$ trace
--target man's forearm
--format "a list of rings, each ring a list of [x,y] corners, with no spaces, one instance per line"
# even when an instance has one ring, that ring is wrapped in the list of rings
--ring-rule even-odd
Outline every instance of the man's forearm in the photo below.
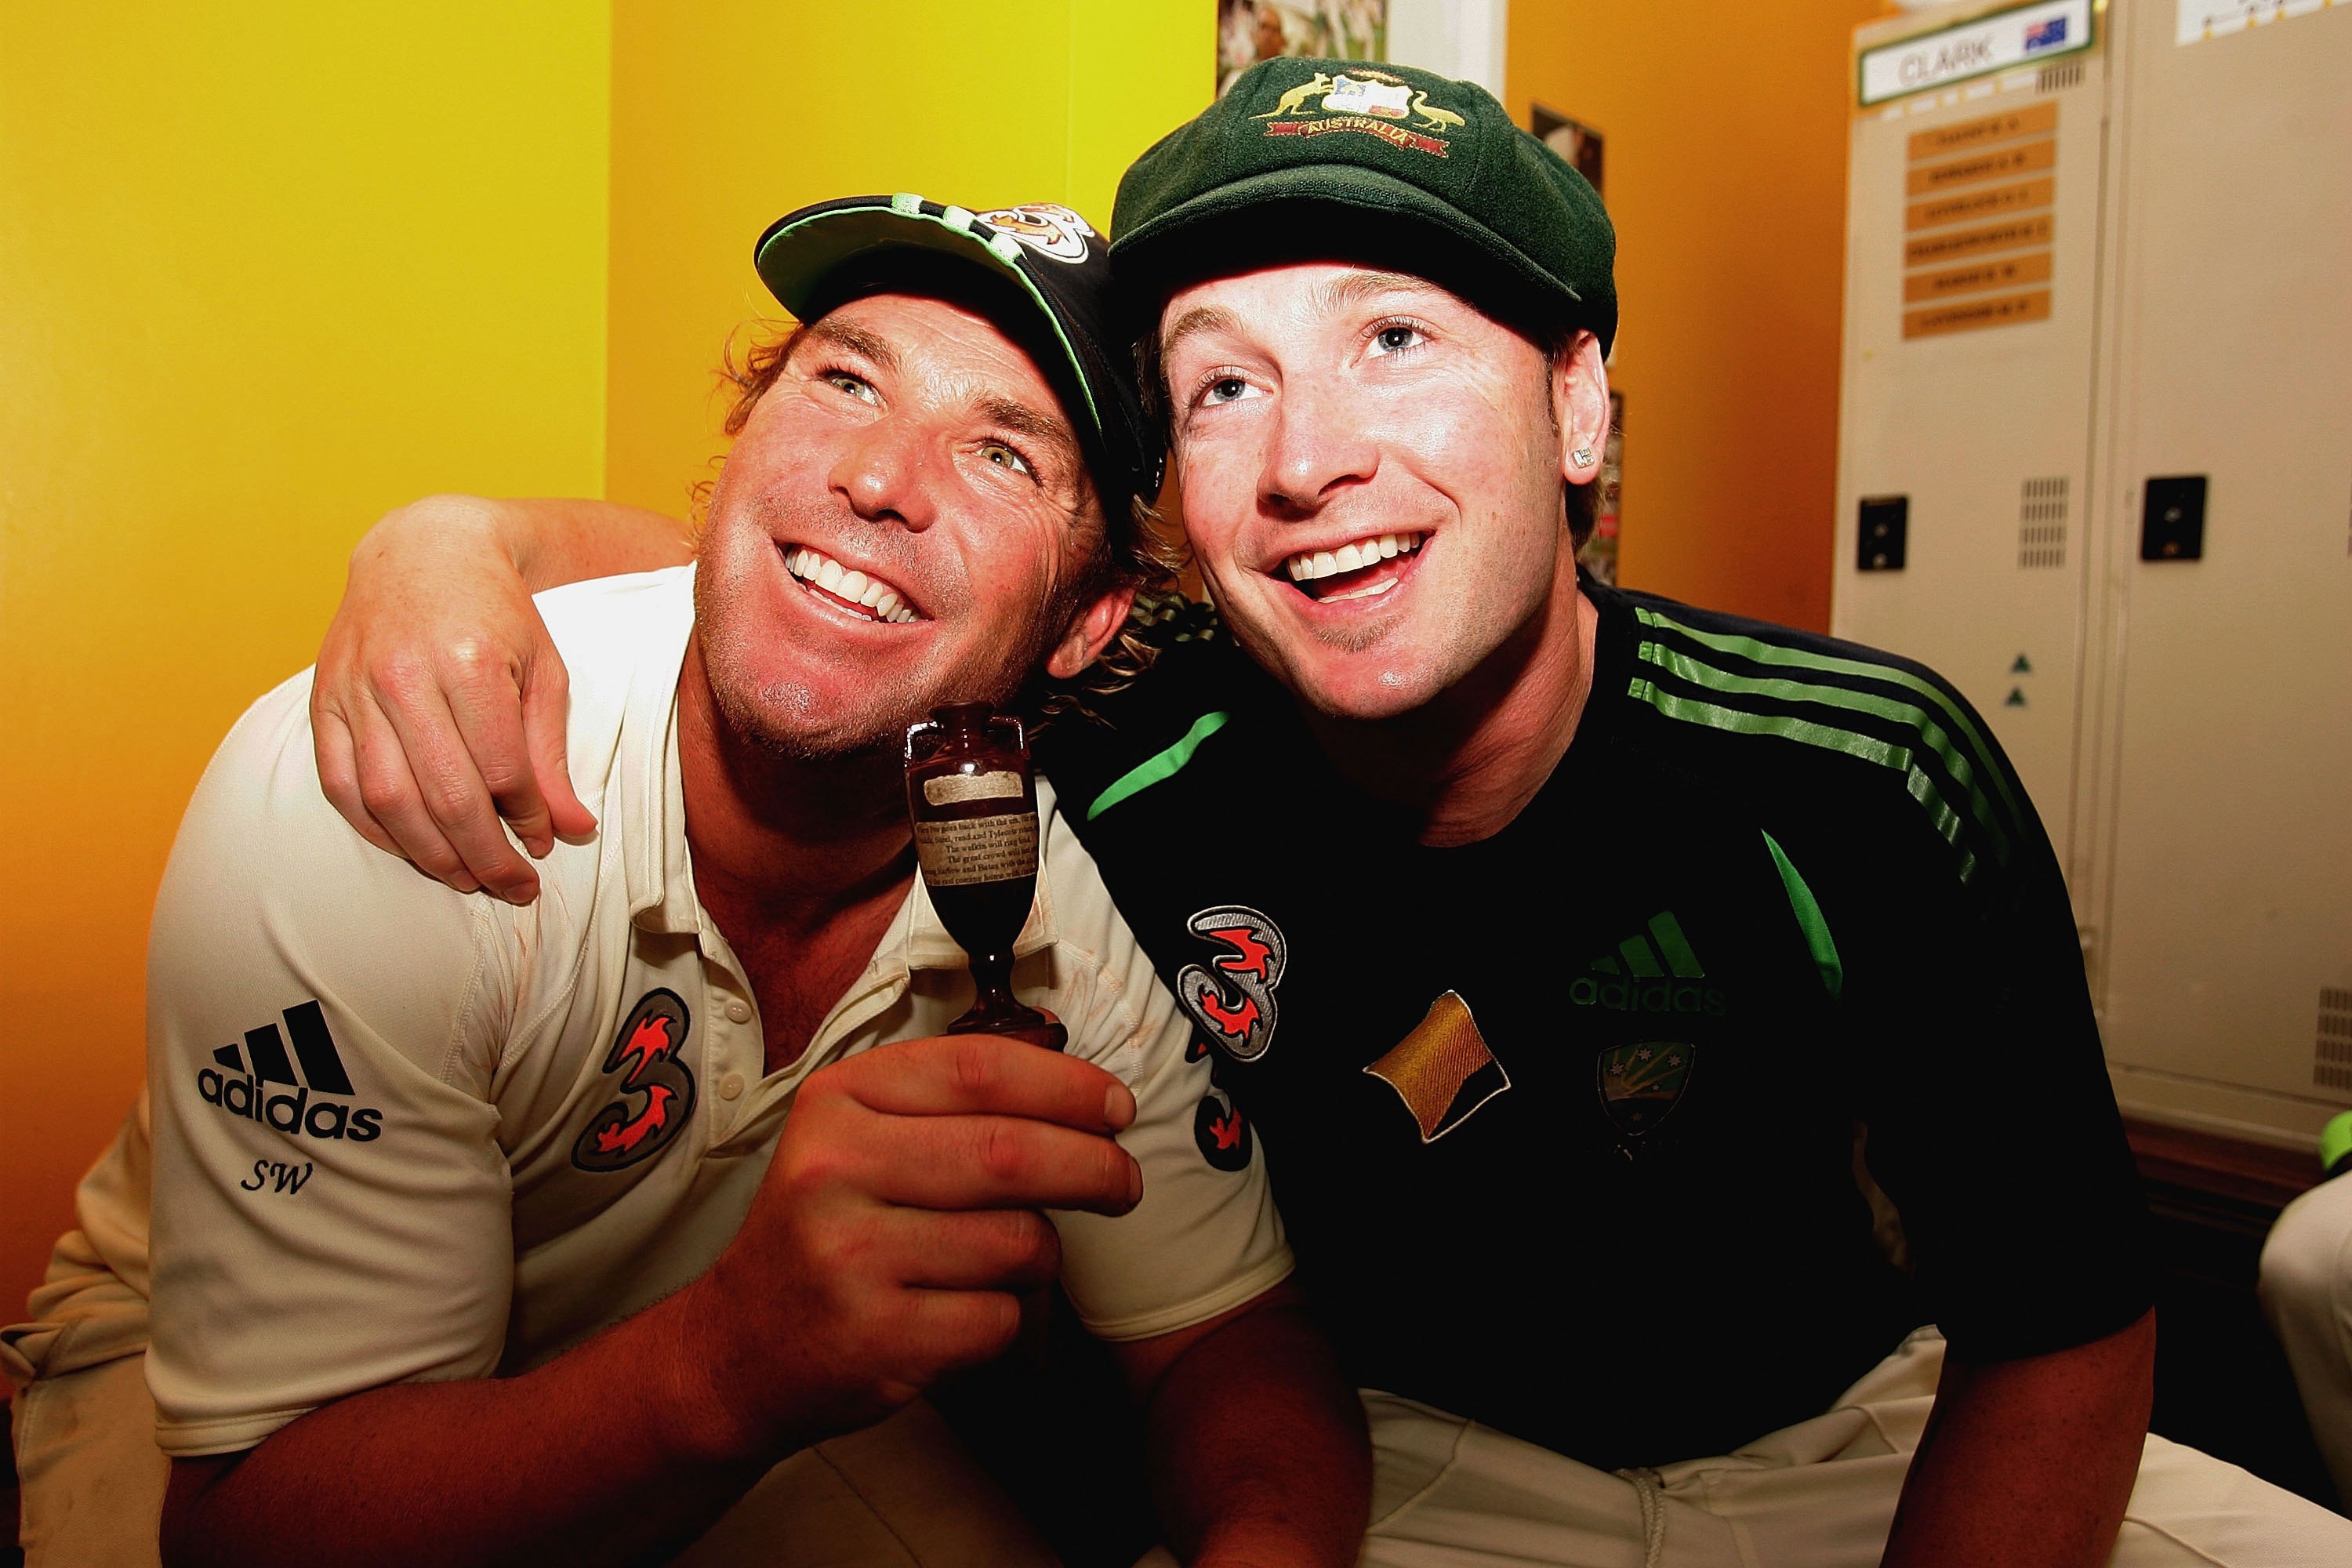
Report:
[[[236,1460],[176,1459],[163,1525],[167,1564],[388,1563],[618,1563],[664,1559],[695,1538],[774,1460],[806,1444],[881,1420],[945,1373],[1001,1354],[1018,1329],[1017,1294],[1043,1287],[1059,1255],[1044,1209],[1125,1215],[1140,1194],[1141,1170],[1114,1140],[1135,1120],[1133,1094],[1096,1064],[993,1035],[899,1040],[819,1068],[803,1082],[751,1205],[728,1248],[694,1282],[534,1371],[510,1379],[384,1386],[312,1411]]]
[[[1370,1458],[1362,1406],[1321,1335],[1294,1297],[1248,1312],[1192,1346],[1165,1372],[1151,1399],[1149,1418],[1154,1493],[1171,1548],[1187,1563],[1227,1568],[1350,1564],[1356,1560],[1369,1515]]]
[[[662,1561],[697,1537],[750,1486],[774,1457],[746,1438],[684,1352],[683,1292],[593,1338],[544,1367],[513,1378],[401,1384],[372,1390],[309,1413],[235,1461],[177,1460],[163,1518],[163,1552],[168,1568],[224,1564],[464,1564],[546,1561],[584,1565]]]
[[[574,581],[665,568],[692,559],[692,544],[686,524],[664,514],[620,503],[591,500],[526,498],[490,502],[497,534],[529,588],[535,593]]]
[[[2152,1312],[2117,1333],[2070,1350],[2013,1362],[1970,1365],[1948,1359],[1930,1418],[1906,1481],[1884,1559],[1887,1568],[1923,1568],[1994,1563],[2022,1568],[2097,1568],[2108,1561],[2137,1475],[2151,1405],[2155,1325]]]

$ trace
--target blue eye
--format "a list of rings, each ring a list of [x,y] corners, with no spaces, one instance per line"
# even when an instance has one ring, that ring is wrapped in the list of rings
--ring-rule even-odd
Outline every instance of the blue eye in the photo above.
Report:
[[[1225,376],[1210,383],[1204,391],[1202,400],[1211,405],[1223,404],[1236,401],[1245,395],[1248,385],[1242,378],[1235,376]]]
[[[1391,323],[1379,328],[1373,340],[1376,352],[1383,353],[1398,353],[1419,346],[1427,341],[1419,328],[1401,323]]]

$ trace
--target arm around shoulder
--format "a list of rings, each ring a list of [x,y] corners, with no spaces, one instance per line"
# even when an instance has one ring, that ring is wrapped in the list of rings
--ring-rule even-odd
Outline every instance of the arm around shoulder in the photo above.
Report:
[[[530,858],[546,856],[555,839],[593,832],[595,818],[574,795],[564,763],[568,673],[530,597],[533,592],[589,577],[661,569],[692,559],[686,526],[664,515],[604,501],[434,496],[390,512],[362,538],[352,554],[349,583],[320,653],[311,705],[320,781],[339,812],[370,842],[464,891],[483,888],[511,902],[528,903],[539,890]],[[509,838],[501,822],[510,823],[526,858]]]

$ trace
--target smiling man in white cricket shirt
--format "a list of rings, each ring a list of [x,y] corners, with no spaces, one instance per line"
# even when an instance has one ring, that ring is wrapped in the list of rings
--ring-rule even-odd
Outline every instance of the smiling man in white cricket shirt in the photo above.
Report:
[[[159,898],[150,959],[153,1310],[145,1371],[171,1474],[160,1527],[164,1563],[651,1562],[687,1549],[794,1452],[882,1421],[945,1372],[991,1358],[1012,1343],[1023,1296],[1057,1277],[1148,1406],[1169,1540],[1198,1563],[1343,1563],[1362,1529],[1367,1463],[1360,1406],[1297,1306],[1263,1165],[1203,1161],[1193,1129],[1211,1071],[1074,840],[1050,814],[1014,984],[1069,1027],[1066,1055],[992,1036],[939,1037],[971,988],[915,876],[898,752],[907,726],[947,701],[1004,702],[1037,668],[1075,675],[1122,624],[1160,457],[1121,354],[1105,345],[1101,243],[1074,213],[1043,205],[981,214],[903,195],[833,201],[787,216],[761,239],[759,269],[802,326],[752,360],[695,565],[579,584],[540,604],[571,678],[567,752],[602,828],[548,853],[529,908],[441,886],[363,843],[317,789],[307,672],[244,716],[195,792]],[[74,1290],[11,1334],[13,1360],[38,1372],[19,1408],[35,1562],[81,1562],[93,1492],[59,1489],[80,1416],[67,1365],[44,1363],[74,1331]],[[1036,1561],[1016,1521],[936,1508],[927,1562]],[[759,1562],[814,1548],[798,1516],[838,1465],[808,1468],[732,1544]],[[112,1540],[154,1539],[153,1502],[125,1496]],[[382,752],[349,748],[362,794],[383,804]],[[908,1545],[875,1520],[850,1559]]]

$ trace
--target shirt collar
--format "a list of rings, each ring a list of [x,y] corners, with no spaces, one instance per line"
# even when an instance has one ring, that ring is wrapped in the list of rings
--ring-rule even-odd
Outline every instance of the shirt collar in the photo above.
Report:
[[[625,717],[620,748],[623,825],[627,836],[623,857],[631,918],[638,929],[699,935],[709,922],[695,893],[687,829],[677,729],[677,690],[692,623],[692,567],[688,567],[683,620],[675,637],[663,641],[664,657],[643,661],[633,679],[639,681]],[[919,875],[867,967],[867,978],[904,980],[915,969],[960,970],[968,967],[967,956],[940,921]],[[1041,869],[1034,906],[1013,947],[1016,959],[1057,942],[1050,883]],[[1043,778],[1036,781],[1041,826],[1052,822],[1054,795]],[[650,688],[658,681],[666,689],[667,700],[655,700]]]

